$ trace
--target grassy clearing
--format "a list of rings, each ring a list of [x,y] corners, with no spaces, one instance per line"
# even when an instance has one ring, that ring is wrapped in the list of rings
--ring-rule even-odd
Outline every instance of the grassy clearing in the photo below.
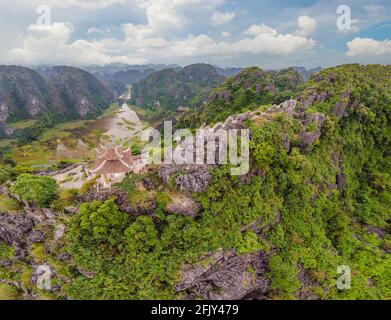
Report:
[[[17,300],[21,299],[21,296],[19,292],[16,288],[3,283],[0,283],[0,300]]]
[[[119,107],[118,103],[114,103],[110,105],[98,119],[100,119],[108,117],[112,117],[116,115],[119,111],[120,109],[120,105]]]
[[[28,128],[33,126],[36,122],[36,120],[23,120],[21,121],[20,121],[12,123],[9,124],[10,127],[16,130],[20,130]]]
[[[4,140],[0,140],[0,148],[4,148],[10,146],[14,143],[16,142],[16,140],[8,139],[2,139]]]
[[[14,252],[14,248],[11,246],[9,246],[2,242],[0,242],[0,259],[7,260],[13,259],[11,258],[13,257],[15,250]]]
[[[35,141],[33,143],[19,147],[14,147],[11,151],[11,157],[19,164],[25,166],[30,166],[47,164],[51,162],[56,161],[56,155],[55,150],[50,149],[42,143]]]
[[[46,131],[37,141],[21,146],[13,146],[9,153],[8,157],[14,160],[19,164],[25,166],[33,166],[49,164],[60,160],[75,159],[82,160],[89,155],[84,152],[77,152],[78,138],[74,132],[75,131],[88,127],[92,120],[77,120],[56,125],[55,127]],[[58,155],[57,152],[57,145],[58,141],[62,141],[70,151],[70,156]],[[93,129],[89,134],[85,136],[90,141],[95,140],[90,136],[95,134]],[[4,140],[8,143],[2,142],[5,146],[11,146],[13,141],[11,140]]]
[[[8,197],[4,195],[0,195],[0,212],[8,213],[13,212],[20,210],[20,207],[17,201]]]
[[[136,135],[131,138],[124,141],[123,146],[126,149],[132,147],[130,146],[134,146],[140,149],[141,149],[149,142],[145,141],[142,141],[140,135]]]
[[[58,130],[65,131],[79,129],[84,127],[90,123],[94,121],[92,120],[78,120],[76,121],[68,122],[60,124],[57,126],[56,127]]]
[[[142,108],[137,106],[131,105],[130,108],[137,113],[137,114],[142,122],[143,126],[144,127],[148,127],[156,125],[162,118],[158,112]]]
[[[40,142],[46,142],[54,140],[59,140],[66,139],[72,137],[72,133],[71,131],[84,128],[90,123],[94,121],[88,120],[79,120],[77,121],[68,122],[56,125],[54,128],[50,129],[43,134],[39,139]]]

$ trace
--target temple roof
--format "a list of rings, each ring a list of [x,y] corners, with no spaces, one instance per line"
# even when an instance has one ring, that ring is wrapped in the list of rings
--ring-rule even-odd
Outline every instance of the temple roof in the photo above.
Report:
[[[97,149],[97,156],[92,173],[100,174],[104,174],[125,173],[130,172],[133,168],[133,159],[131,149],[124,150],[120,147],[105,147],[100,145]]]

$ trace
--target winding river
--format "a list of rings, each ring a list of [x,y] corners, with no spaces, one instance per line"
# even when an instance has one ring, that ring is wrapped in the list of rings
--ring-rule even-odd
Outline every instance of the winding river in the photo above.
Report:
[[[113,118],[106,119],[105,127],[107,128],[107,131],[103,131],[103,134],[110,137],[114,141],[121,140],[125,140],[131,138],[136,134],[142,130],[142,124],[136,112],[131,109],[125,102]]]

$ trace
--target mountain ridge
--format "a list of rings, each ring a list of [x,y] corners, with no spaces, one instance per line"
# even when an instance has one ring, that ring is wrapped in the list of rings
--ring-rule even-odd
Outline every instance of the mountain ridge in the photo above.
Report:
[[[25,67],[13,66],[0,66],[0,125],[2,134],[11,135],[12,131],[8,125],[11,122],[32,119],[36,119],[45,114],[49,114],[57,121],[63,121],[81,118],[91,117],[95,117],[115,99],[115,94],[91,74],[79,68],[64,66],[58,66],[43,70],[39,72]]]
[[[132,96],[131,103],[143,107],[151,108],[156,107],[173,111],[180,107],[188,107],[193,108],[199,105],[207,96],[212,89],[224,80],[224,76],[219,75],[216,69],[212,65],[204,64],[193,64],[177,70],[172,68],[166,69],[152,73],[147,78],[136,83],[132,87]]]
[[[266,105],[276,103],[280,103],[292,97],[295,91],[304,81],[300,74],[292,68],[275,71],[265,71],[257,67],[252,67],[243,70],[236,75],[232,77],[227,78],[224,83],[212,90],[205,103],[194,111],[186,113],[180,116],[180,125],[193,127],[212,122],[221,121],[232,114],[239,113]]]

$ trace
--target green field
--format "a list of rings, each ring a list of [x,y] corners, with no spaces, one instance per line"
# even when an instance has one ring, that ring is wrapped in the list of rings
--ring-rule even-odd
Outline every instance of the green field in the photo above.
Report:
[[[25,129],[33,126],[36,122],[36,120],[22,120],[24,121],[20,121],[12,123],[9,126],[14,129],[17,130]]]
[[[1,195],[0,193],[0,212],[8,213],[11,212],[17,211],[21,208],[20,207],[17,201],[10,198],[4,195]]]

